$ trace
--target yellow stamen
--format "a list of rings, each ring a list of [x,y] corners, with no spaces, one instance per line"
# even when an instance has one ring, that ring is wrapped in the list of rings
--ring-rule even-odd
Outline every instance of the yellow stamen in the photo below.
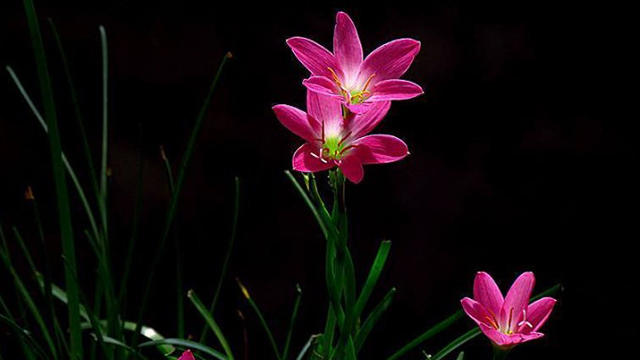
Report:
[[[337,75],[334,70],[330,67],[326,68],[330,71],[334,80],[339,87],[342,88],[342,85]]]
[[[367,92],[366,91],[367,89],[370,84],[370,83],[372,79],[372,78],[376,76],[376,74],[371,74],[373,75],[370,75],[365,84],[363,89],[361,93]]]

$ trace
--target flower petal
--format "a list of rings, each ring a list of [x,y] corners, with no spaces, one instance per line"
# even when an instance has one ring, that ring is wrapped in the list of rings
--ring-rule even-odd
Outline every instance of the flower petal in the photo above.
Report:
[[[380,164],[394,162],[400,160],[408,155],[408,149],[406,144],[400,139],[391,135],[381,134],[383,135],[371,135],[365,136],[356,140],[352,144],[357,146],[357,155],[363,164]]]
[[[352,119],[351,119],[347,125],[349,131],[351,131],[351,138],[356,139],[365,135],[372,131],[382,120],[386,115],[392,102],[386,101],[380,102],[373,102],[364,113],[358,114]]]
[[[357,184],[362,180],[364,175],[364,171],[360,160],[356,155],[350,154],[341,159],[340,163],[338,165],[345,177],[354,183]]]
[[[370,101],[397,100],[404,100],[413,98],[424,93],[421,87],[413,82],[397,79],[390,79],[379,82],[375,85],[372,93],[373,95],[367,100]]]
[[[307,91],[307,110],[310,115],[320,123],[321,128],[320,135],[324,130],[324,137],[330,137],[339,136],[342,130],[343,119],[342,114],[342,100],[331,96],[312,91]]]
[[[502,307],[501,316],[502,326],[509,327],[515,327],[518,322],[520,322],[523,316],[523,310],[527,309],[535,281],[534,273],[530,272],[525,272],[518,277],[514,282],[508,292]],[[507,323],[511,320],[511,324]]]
[[[480,329],[492,342],[499,346],[505,346],[514,345],[514,340],[517,340],[497,330],[493,327],[483,324],[479,324]]]
[[[293,170],[304,172],[315,172],[329,169],[335,166],[334,161],[321,161],[318,156],[313,156],[312,153],[317,154],[320,152],[320,146],[315,146],[311,143],[306,143],[297,149],[293,156],[292,163]]]
[[[310,78],[303,80],[303,85],[309,90],[322,94],[339,98],[343,98],[337,86],[333,81],[326,77],[322,76],[311,76]]]
[[[366,81],[372,74],[376,74],[371,81],[378,82],[389,79],[395,79],[401,77],[410,66],[420,49],[420,42],[412,39],[397,39],[381,46],[368,55],[361,65],[359,77],[360,81]]]
[[[466,314],[479,325],[482,324],[489,326],[491,326],[489,319],[491,319],[491,316],[486,309],[482,304],[472,299],[466,297],[461,300],[461,304]]]
[[[180,360],[195,360],[194,356],[190,350],[187,350],[182,353],[182,355],[177,359]]]
[[[325,76],[331,78],[332,75],[328,68],[332,68],[340,76],[340,70],[337,65],[334,55],[321,45],[312,40],[301,37],[293,37],[286,41],[289,46],[298,60],[310,71],[312,75]]]
[[[477,272],[474,282],[474,299],[479,302],[498,320],[497,317],[500,316],[500,312],[504,301],[503,296],[499,288],[491,276],[485,272]]]
[[[557,301],[555,299],[548,297],[544,297],[532,303],[528,306],[527,319],[533,327],[532,332],[537,331],[546,321],[550,315]]]
[[[336,16],[336,23],[334,31],[333,48],[336,60],[340,66],[345,76],[344,81],[348,85],[357,78],[359,68],[363,60],[363,51],[356,27],[350,17],[345,12],[339,12]]]
[[[279,121],[288,129],[295,134],[308,141],[312,141],[320,137],[321,124],[301,110],[291,106],[282,104],[272,107]]]

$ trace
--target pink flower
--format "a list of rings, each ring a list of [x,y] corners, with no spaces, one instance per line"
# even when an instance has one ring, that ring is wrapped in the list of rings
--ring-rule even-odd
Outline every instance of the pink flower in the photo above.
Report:
[[[179,360],[195,360],[195,358],[191,351],[190,350],[186,350],[178,359]]]
[[[556,302],[553,298],[548,297],[542,298],[530,304],[529,301],[535,281],[534,274],[526,271],[517,278],[504,299],[500,290],[490,275],[484,272],[478,272],[474,282],[474,299],[466,298],[461,300],[464,311],[477,323],[483,333],[493,342],[500,347],[509,347],[545,336],[537,331],[547,320]]]
[[[390,101],[382,101],[373,103],[369,111],[362,114],[349,114],[344,118],[341,101],[329,96],[310,91],[307,91],[307,113],[296,108],[286,105],[275,105],[273,109],[279,121],[292,132],[304,139],[306,143],[297,149],[293,157],[293,169],[302,172],[315,172],[329,169],[338,166],[347,179],[358,184],[362,179],[364,174],[362,165],[387,163],[397,161],[405,157],[408,153],[407,145],[401,140],[391,135],[367,135],[383,119],[390,107]]]
[[[340,11],[336,17],[333,45],[333,53],[312,40],[301,37],[293,37],[286,41],[299,61],[310,71],[312,76],[302,83],[310,90],[342,99],[345,104],[353,112],[362,113],[376,102],[410,99],[423,93],[422,87],[412,82],[399,79],[410,66],[420,49],[420,42],[412,39],[398,39],[385,44],[376,49],[363,60],[363,51],[355,25],[346,13]]]

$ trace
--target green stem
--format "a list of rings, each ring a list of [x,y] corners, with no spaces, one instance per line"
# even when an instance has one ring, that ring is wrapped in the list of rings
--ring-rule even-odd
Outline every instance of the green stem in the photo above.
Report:
[[[502,348],[495,346],[494,345],[493,350],[493,360],[505,360],[510,352],[512,348]]]

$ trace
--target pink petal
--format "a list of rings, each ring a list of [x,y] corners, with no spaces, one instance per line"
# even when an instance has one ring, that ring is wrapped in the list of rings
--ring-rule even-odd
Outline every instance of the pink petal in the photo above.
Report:
[[[288,129],[295,134],[308,141],[313,141],[321,136],[319,133],[321,129],[321,125],[314,119],[309,116],[303,111],[288,105],[275,105],[273,109],[279,121]]]
[[[497,330],[493,327],[483,324],[479,324],[480,329],[492,342],[499,346],[505,346],[514,345],[514,339],[508,335],[505,334]]]
[[[511,318],[511,327],[515,327],[517,323],[521,321],[523,317],[523,310],[527,309],[535,281],[535,278],[532,272],[525,272],[516,279],[508,292],[502,307],[501,316],[502,325],[505,325],[505,328],[510,327],[508,323]]]
[[[344,98],[340,93],[340,91],[335,82],[323,76],[311,76],[311,77],[303,81],[303,85],[308,89],[315,92],[322,94],[339,98]]]
[[[482,304],[472,299],[466,297],[461,300],[461,304],[465,313],[475,321],[478,325],[483,324],[489,326],[491,325],[489,321],[491,318],[491,316],[486,309]]]
[[[544,297],[532,303],[528,307],[527,316],[527,320],[531,323],[533,327],[532,331],[534,332],[538,330],[546,321],[550,315],[557,301],[555,299],[548,297]]]
[[[294,170],[302,172],[315,172],[329,169],[335,166],[334,161],[329,161],[323,162],[319,157],[311,155],[320,153],[320,145],[315,146],[310,143],[306,143],[297,149],[293,156],[292,162],[292,166]]]
[[[357,114],[362,114],[369,110],[373,104],[373,102],[362,102],[364,103],[357,104],[345,103],[345,105],[349,110],[351,112],[354,114],[359,115]]]
[[[190,350],[186,350],[178,359],[179,360],[195,360],[195,358],[191,351]]]
[[[351,120],[349,122],[347,126],[349,131],[351,131],[351,138],[357,139],[367,134],[375,128],[382,120],[386,115],[392,102],[386,101],[381,102],[373,102],[366,112],[357,115]]]
[[[404,100],[413,98],[424,93],[421,87],[413,82],[397,79],[390,79],[379,82],[375,85],[372,93],[374,94],[367,100],[372,101],[395,100]]]
[[[339,76],[341,73],[337,65],[334,55],[325,48],[312,40],[301,37],[293,37],[286,41],[289,46],[298,60],[310,71],[312,75],[325,76],[331,78],[332,75],[328,68],[332,68]]]
[[[370,75],[375,74],[373,81],[378,82],[389,79],[395,79],[401,77],[410,66],[420,49],[420,42],[412,39],[397,39],[381,46],[368,55],[361,65],[360,70],[359,78],[364,81],[369,78]]]
[[[363,164],[380,164],[394,162],[400,160],[408,155],[408,149],[406,144],[398,138],[390,135],[369,135],[353,141],[353,145],[357,145],[357,155]]]
[[[482,304],[487,309],[491,312],[496,320],[500,313],[504,300],[501,291],[491,276],[485,272],[477,272],[474,282],[474,299]]]
[[[364,173],[362,165],[358,157],[350,154],[342,158],[338,165],[344,176],[352,182],[357,184],[363,179]]]
[[[343,118],[342,115],[342,100],[334,97],[312,91],[307,91],[307,110],[310,116],[319,121],[324,131],[324,136],[339,136],[342,129]]]
[[[334,31],[333,48],[336,59],[345,76],[344,82],[350,84],[357,77],[359,68],[363,60],[363,53],[361,43],[355,25],[349,16],[343,12],[338,12],[336,19],[336,25]]]

